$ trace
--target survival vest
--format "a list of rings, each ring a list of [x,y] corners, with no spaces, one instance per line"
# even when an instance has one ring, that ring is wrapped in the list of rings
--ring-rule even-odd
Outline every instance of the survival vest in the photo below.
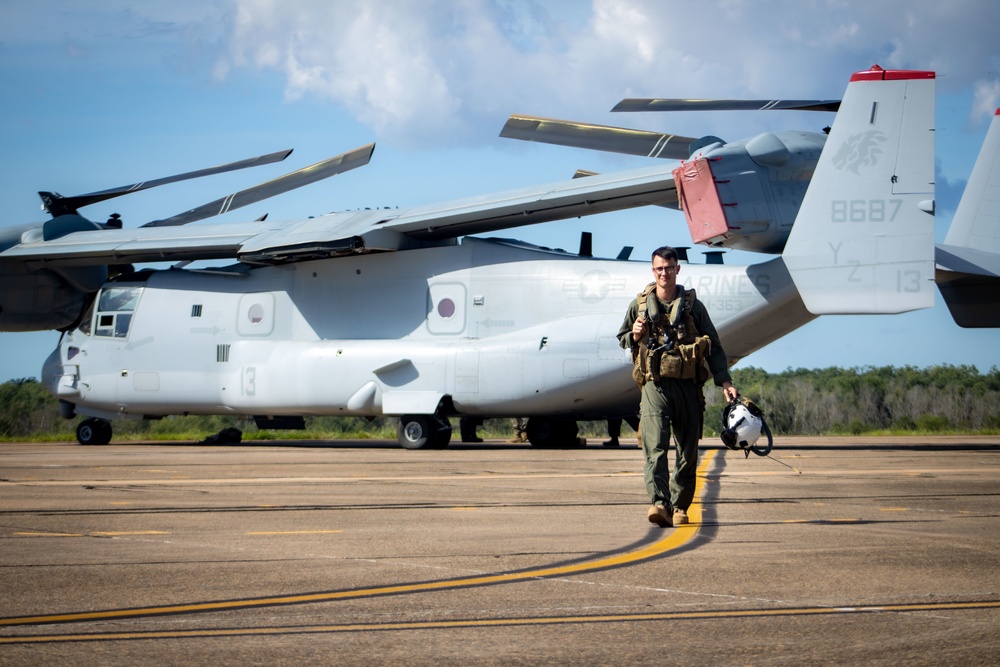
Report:
[[[631,346],[633,363],[633,378],[640,387],[648,381],[658,381],[662,379],[693,379],[700,385],[708,379],[709,372],[705,365],[711,348],[711,339],[698,331],[691,312],[696,296],[695,291],[678,286],[678,296],[669,303],[670,312],[661,312],[661,303],[655,295],[655,282],[649,284],[637,295],[638,317],[646,320],[646,336]]]

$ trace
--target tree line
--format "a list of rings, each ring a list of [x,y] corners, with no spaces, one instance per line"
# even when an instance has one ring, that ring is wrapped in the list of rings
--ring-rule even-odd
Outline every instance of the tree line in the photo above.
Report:
[[[993,367],[988,373],[980,373],[975,366],[883,367],[805,369],[791,369],[773,374],[754,367],[732,370],[734,382],[741,394],[756,402],[763,411],[773,433],[789,435],[852,434],[879,432],[1000,432],[1000,369]],[[718,392],[706,387],[707,402],[706,427],[721,428],[722,400]],[[710,416],[718,413],[718,422],[710,425]]]
[[[995,367],[983,374],[975,366],[869,367],[858,368],[792,369],[773,374],[758,368],[733,369],[732,374],[736,387],[762,409],[774,435],[799,435],[930,432],[1000,433],[1000,371]],[[59,416],[58,401],[33,377],[0,383],[0,440],[38,439],[74,439],[77,420],[64,420]],[[257,433],[252,421],[230,416],[197,417],[193,416],[150,421],[121,421],[114,424],[116,439],[200,439],[223,428],[236,427],[257,438],[279,437],[266,432]],[[395,421],[391,418],[317,417],[306,419],[306,431],[293,435],[312,438],[395,438]],[[722,394],[709,383],[706,387],[705,437],[717,436],[722,429]],[[479,431],[485,437],[507,437],[514,434],[510,419],[490,419]],[[606,423],[602,421],[580,422],[581,435],[600,438],[606,434]],[[457,419],[453,420],[457,437]],[[283,438],[294,434],[282,433]]]

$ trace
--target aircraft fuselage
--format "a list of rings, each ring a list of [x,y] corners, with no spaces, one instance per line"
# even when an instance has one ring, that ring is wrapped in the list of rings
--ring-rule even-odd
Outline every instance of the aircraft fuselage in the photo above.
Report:
[[[574,420],[632,413],[639,405],[628,352],[619,347],[616,335],[630,300],[651,280],[649,262],[587,258],[508,241],[467,238],[459,245],[238,270],[164,270],[106,284],[86,325],[65,335],[42,372],[51,390],[82,413],[105,418],[137,418],[175,414],[334,415],[433,414],[446,399],[458,414],[493,416],[563,416]],[[684,264],[678,281],[695,289],[710,311],[732,362],[810,320],[779,259],[752,267]]]

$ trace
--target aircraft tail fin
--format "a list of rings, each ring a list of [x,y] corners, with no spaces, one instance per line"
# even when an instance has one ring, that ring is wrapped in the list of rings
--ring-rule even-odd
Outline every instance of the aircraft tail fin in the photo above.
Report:
[[[782,257],[808,310],[814,314],[849,314],[898,313],[932,306],[934,290],[934,71],[888,71],[877,67],[853,74],[790,234]]]
[[[944,242],[946,246],[971,248],[990,253],[1000,253],[1000,109],[997,109]]]
[[[938,286],[955,322],[964,327],[1000,327],[1000,310],[996,306],[996,296],[1000,288],[1000,109],[997,109],[943,244],[937,248]]]

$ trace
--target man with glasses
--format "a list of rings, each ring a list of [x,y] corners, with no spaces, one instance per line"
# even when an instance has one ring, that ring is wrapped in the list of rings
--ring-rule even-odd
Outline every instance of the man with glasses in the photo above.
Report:
[[[647,513],[648,521],[663,527],[688,523],[687,511],[694,497],[699,441],[702,434],[705,401],[701,388],[711,373],[716,385],[721,387],[727,401],[735,400],[738,394],[732,383],[726,356],[715,328],[705,307],[694,292],[676,284],[679,270],[677,251],[665,245],[652,253],[652,271],[654,280],[631,302],[618,336],[621,346],[631,350],[634,364],[633,376],[642,389],[641,400],[640,437],[645,457],[644,478],[651,505]],[[670,477],[668,456],[671,428],[676,439],[676,457],[674,475]]]

